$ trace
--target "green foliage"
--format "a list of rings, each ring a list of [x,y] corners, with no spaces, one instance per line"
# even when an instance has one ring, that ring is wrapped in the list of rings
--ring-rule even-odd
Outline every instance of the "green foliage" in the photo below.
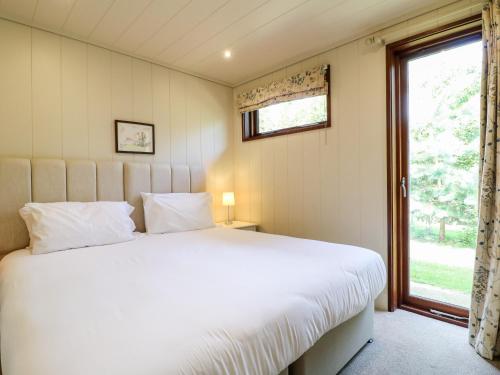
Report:
[[[473,270],[468,268],[460,267],[456,267],[433,263],[421,261],[412,260],[410,268],[410,277],[411,281],[456,291],[467,293],[471,293],[472,288]]]
[[[475,226],[465,226],[459,229],[447,229],[445,241],[440,244],[461,248],[475,248],[476,246],[477,231]],[[427,242],[432,242],[434,243],[439,241],[439,227],[434,224],[431,228],[412,224],[414,225],[410,225],[410,235],[412,239]]]
[[[478,153],[472,150],[466,150],[463,154],[459,155],[456,156],[455,163],[454,161],[453,167],[461,169],[467,171],[472,169],[477,166],[478,158]]]
[[[327,108],[326,102],[327,98],[323,95],[281,103],[259,109],[259,132],[266,132],[298,126],[307,125],[326,121],[327,117],[326,107]]]
[[[451,118],[457,122],[453,131],[453,135],[460,140],[466,145],[473,143],[479,136],[480,131],[478,124],[478,119],[474,118],[463,119],[459,119]],[[466,123],[465,120],[469,120]]]
[[[479,161],[479,103],[481,64],[474,60],[466,64],[433,64],[431,70],[424,59],[428,57],[410,62],[410,179],[411,198],[410,209],[413,220],[429,225],[443,220],[447,224],[458,224],[468,226],[471,232],[476,230],[477,216],[477,177]],[[457,242],[475,246],[475,238],[466,236]],[[446,241],[455,234],[447,232]],[[416,235],[420,230],[415,228]]]

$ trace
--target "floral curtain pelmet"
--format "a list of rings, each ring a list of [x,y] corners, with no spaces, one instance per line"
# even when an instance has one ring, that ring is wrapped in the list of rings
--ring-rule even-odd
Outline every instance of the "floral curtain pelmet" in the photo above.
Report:
[[[328,94],[328,83],[327,79],[328,65],[322,65],[290,76],[282,80],[270,82],[269,84],[238,94],[236,101],[240,112],[248,112],[274,104],[313,96],[324,95]]]

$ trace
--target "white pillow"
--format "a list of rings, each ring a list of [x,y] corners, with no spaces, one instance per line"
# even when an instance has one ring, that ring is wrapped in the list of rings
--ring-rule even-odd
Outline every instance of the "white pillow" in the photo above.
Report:
[[[141,193],[143,199],[146,229],[148,234],[169,233],[202,229],[214,227],[212,211],[212,198],[210,193],[177,193],[163,194]]]
[[[102,201],[85,203],[77,202],[35,203],[28,203],[18,211],[25,222],[29,232],[31,249],[33,254],[40,254],[69,249],[110,244],[132,240],[135,225],[130,216],[134,208],[126,202],[106,202]]]

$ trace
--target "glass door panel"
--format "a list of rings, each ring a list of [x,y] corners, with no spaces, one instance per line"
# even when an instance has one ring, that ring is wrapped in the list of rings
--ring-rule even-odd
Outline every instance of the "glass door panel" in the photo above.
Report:
[[[463,310],[469,310],[476,243],[478,190],[480,94],[482,47],[481,41],[472,41],[414,57],[409,56],[406,63],[407,87],[407,177],[407,252],[407,297],[423,305],[430,301],[457,307]]]

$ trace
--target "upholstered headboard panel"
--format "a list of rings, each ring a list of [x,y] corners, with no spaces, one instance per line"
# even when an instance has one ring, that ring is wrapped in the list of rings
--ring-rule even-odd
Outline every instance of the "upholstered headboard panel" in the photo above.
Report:
[[[171,166],[167,164],[154,164],[133,162],[77,160],[67,161],[55,159],[0,159],[0,255],[25,247],[30,243],[26,227],[17,211],[27,202],[89,201],[118,201],[125,200],[135,207],[132,216],[138,231],[145,231],[141,192],[167,193],[172,192],[205,192],[205,176],[202,166]]]

